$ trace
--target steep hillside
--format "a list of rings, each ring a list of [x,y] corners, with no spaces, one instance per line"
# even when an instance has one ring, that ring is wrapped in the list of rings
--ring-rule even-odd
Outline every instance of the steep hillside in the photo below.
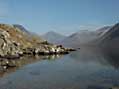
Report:
[[[96,32],[97,33],[98,37],[102,37],[111,27],[112,26],[104,26],[104,27],[97,29]]]
[[[119,23],[118,23],[114,25],[106,32],[99,38],[97,42],[98,42],[98,45],[106,49],[107,50],[113,50],[118,51],[118,52],[115,53],[118,53],[119,52],[118,50],[119,48]]]
[[[32,40],[36,41],[34,40],[36,40],[40,42],[43,42],[44,41],[40,36],[35,33],[29,31],[24,27],[23,26],[18,24],[14,24],[13,27],[17,29],[21,30],[21,31],[30,42],[34,42]]]
[[[65,46],[76,48],[79,48],[81,46],[79,45],[83,45],[87,44],[96,39],[97,35],[98,34],[94,31],[84,30],[85,31],[82,30],[80,31],[75,33],[65,38],[61,43],[62,44]]]
[[[113,26],[100,37],[100,41],[103,42],[111,41],[111,40],[119,38],[119,23],[118,23]]]
[[[32,32],[30,32],[25,28],[21,25],[17,24],[13,24],[13,27],[16,28],[20,29],[21,31],[29,34]]]
[[[38,40],[40,39],[34,37],[30,37],[29,34],[25,33],[19,29],[14,27],[13,25],[4,24],[0,24],[0,30],[3,31],[4,31],[9,34],[10,39],[15,42],[21,45],[22,46],[26,47],[30,47],[36,44],[37,43],[43,42],[41,41],[43,40]]]

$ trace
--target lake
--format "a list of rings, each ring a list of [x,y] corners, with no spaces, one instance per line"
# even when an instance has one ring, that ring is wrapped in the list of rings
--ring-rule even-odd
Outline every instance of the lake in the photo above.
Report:
[[[89,48],[84,47],[79,50],[66,55],[57,55],[37,57],[30,57],[19,60],[15,60],[18,66],[16,67],[10,68],[5,71],[2,71],[0,74],[0,89],[110,89],[110,87],[119,86],[119,60],[118,62],[119,57],[118,54],[116,54],[111,51],[112,52],[103,51],[97,48]]]

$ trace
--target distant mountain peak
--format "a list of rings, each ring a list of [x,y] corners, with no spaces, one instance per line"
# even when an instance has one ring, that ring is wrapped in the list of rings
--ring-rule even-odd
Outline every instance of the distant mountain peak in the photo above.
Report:
[[[58,43],[59,42],[66,37],[67,36],[65,36],[54,31],[50,31],[48,32],[41,37],[48,41],[52,43]]]

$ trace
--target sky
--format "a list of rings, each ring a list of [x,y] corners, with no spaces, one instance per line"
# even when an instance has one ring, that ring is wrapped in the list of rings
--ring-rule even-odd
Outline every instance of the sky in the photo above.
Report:
[[[90,29],[90,30],[98,28],[105,25],[109,25],[116,24],[119,20],[119,0],[0,0],[0,23],[15,24],[20,24],[24,26],[27,29],[38,34],[43,34],[49,31],[55,31],[64,34],[70,34],[76,32],[80,30],[85,30]]]

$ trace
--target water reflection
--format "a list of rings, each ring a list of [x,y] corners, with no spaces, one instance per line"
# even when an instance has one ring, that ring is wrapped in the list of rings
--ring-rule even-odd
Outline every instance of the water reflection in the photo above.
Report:
[[[115,69],[119,69],[119,51],[115,51],[114,49],[108,50],[104,49],[106,50],[103,50],[103,54],[107,55],[106,56],[106,59],[110,65],[112,65]],[[116,50],[118,50],[117,48]]]
[[[34,56],[24,56],[19,59],[12,59],[14,60],[10,59],[1,59],[0,62],[0,77],[4,77],[3,76],[11,73],[16,71],[17,70],[21,67],[25,65],[37,62],[41,60],[51,60],[51,61],[61,57],[64,55],[54,55],[40,56],[42,55],[38,56],[40,55],[36,55]]]
[[[82,86],[88,86],[83,89],[111,89],[115,88],[113,89],[118,89],[119,87],[119,79],[118,81],[119,75],[118,77],[119,73],[119,52],[116,50],[112,49],[108,49],[94,48],[84,48],[80,49],[78,52],[74,52],[68,55],[70,56],[70,57],[77,62],[80,62],[81,67],[82,66],[81,64],[88,66],[86,71],[89,71],[86,73],[88,73],[86,77],[89,76],[88,77],[88,78],[82,80],[88,81],[88,84],[86,85],[86,83]],[[91,69],[96,69],[96,72],[93,72],[95,71]],[[90,66],[94,66],[96,68],[94,68]],[[93,78],[93,83],[91,83],[92,81]],[[90,75],[91,70],[92,72]],[[94,83],[99,82],[96,84]],[[83,70],[85,68],[84,66]],[[84,78],[85,78],[85,77],[81,76]],[[114,87],[118,87],[118,88],[116,88]],[[85,73],[84,74],[85,76]]]
[[[114,88],[119,86],[119,72],[118,67],[119,69],[119,64],[118,57],[119,59],[118,53],[113,50],[102,49],[96,48],[89,48],[83,47],[85,48],[81,48],[79,51],[73,52],[65,56],[61,57],[60,55],[46,56],[25,57],[19,60],[15,60],[16,67],[14,67],[10,69],[8,67],[8,70],[7,72],[3,72],[2,71],[1,76],[4,76],[5,77],[0,78],[0,87],[3,89],[49,89],[111,89],[113,86]],[[12,72],[15,71],[15,72],[10,74],[11,75],[5,76],[5,73],[9,74],[10,73],[8,71]],[[58,60],[54,60],[58,58],[60,59]],[[45,60],[45,59],[49,59],[50,60]],[[41,60],[43,61],[38,61]],[[31,65],[26,65],[29,64]]]
[[[84,48],[81,49],[77,51],[79,52],[74,52],[69,55],[72,59],[82,62],[93,62],[101,64],[103,66],[111,66],[116,69],[119,69],[119,52],[116,51],[112,49],[110,50],[98,48],[88,48],[88,50]]]

